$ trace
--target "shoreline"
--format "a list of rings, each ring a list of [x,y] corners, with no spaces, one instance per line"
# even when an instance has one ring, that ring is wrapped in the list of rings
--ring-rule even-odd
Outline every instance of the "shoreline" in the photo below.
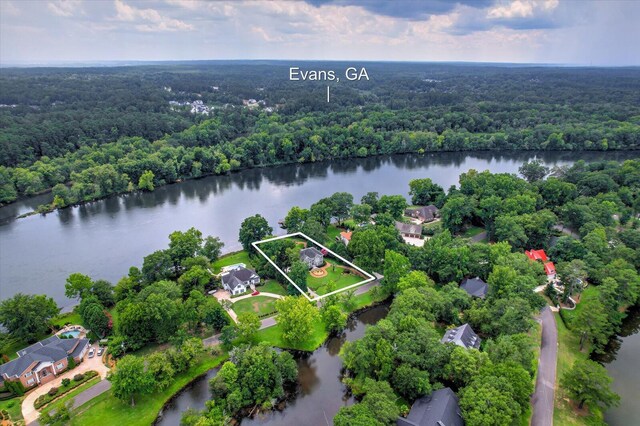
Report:
[[[156,186],[152,191],[145,191],[137,189],[130,192],[120,192],[108,194],[100,197],[87,200],[80,201],[60,207],[54,207],[50,204],[42,204],[38,206],[33,210],[5,220],[1,223],[8,223],[20,219],[40,214],[44,216],[59,210],[76,207],[111,198],[144,193],[146,192],[150,193],[162,188],[189,181],[194,181],[206,178],[218,176],[228,176],[249,170],[258,169],[276,168],[298,164],[319,164],[336,161],[345,161],[356,158],[361,159],[389,156],[412,155],[424,156],[433,154],[456,153],[496,153],[500,152],[515,153],[568,153],[572,152],[579,153],[611,153],[638,152],[640,156],[640,149],[583,150],[551,150],[529,149],[502,149],[447,150],[429,151],[414,151],[400,152],[388,154],[380,154],[370,155],[363,157],[344,157],[325,159],[318,161],[310,161],[298,162],[294,161],[269,164],[241,168],[221,174],[211,173],[196,177],[180,178],[175,181]],[[0,204],[0,209],[10,206],[18,202],[27,200],[53,192],[51,187],[36,194],[24,197],[20,197],[13,201],[4,204]],[[69,182],[64,184],[69,187]]]

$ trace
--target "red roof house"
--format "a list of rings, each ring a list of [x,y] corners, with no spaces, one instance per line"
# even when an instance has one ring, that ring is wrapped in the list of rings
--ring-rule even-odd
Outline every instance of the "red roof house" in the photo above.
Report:
[[[556,274],[555,266],[554,266],[553,262],[548,262],[544,264],[545,273],[549,276],[555,276]]]
[[[542,250],[535,250],[525,251],[525,253],[530,259],[535,261],[539,260],[543,262],[547,262],[548,258],[544,250],[540,249]]]

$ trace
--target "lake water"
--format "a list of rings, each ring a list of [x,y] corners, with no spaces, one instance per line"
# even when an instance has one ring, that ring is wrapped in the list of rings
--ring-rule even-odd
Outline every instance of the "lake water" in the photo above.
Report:
[[[608,410],[605,414],[605,421],[611,426],[625,426],[633,424],[640,424],[640,406],[638,402],[640,398],[640,370],[639,366],[640,346],[640,307],[636,307],[630,310],[622,325],[619,335],[609,343],[606,354],[596,358],[604,363],[613,380],[612,389],[621,396],[620,406]]]
[[[95,279],[105,279],[115,283],[134,265],[141,266],[143,257],[156,250],[166,248],[169,234],[175,230],[185,230],[193,226],[207,235],[219,236],[225,243],[225,251],[239,250],[238,231],[243,218],[259,213],[267,219],[276,232],[280,232],[277,223],[293,205],[309,207],[312,203],[337,191],[351,192],[357,200],[368,191],[376,191],[382,194],[408,194],[408,183],[411,179],[429,177],[446,189],[457,183],[459,174],[472,169],[514,173],[523,162],[536,156],[531,152],[515,152],[499,153],[480,152],[476,153],[438,153],[427,155],[404,155],[307,164],[248,170],[226,176],[214,176],[162,187],[151,193],[142,193],[113,197],[44,215],[36,215],[16,220],[11,219],[46,200],[46,195],[0,208],[0,218],[4,217],[0,230],[0,300],[18,293],[42,293],[52,296],[62,308],[75,303],[64,296],[64,281],[73,272],[85,273]],[[638,157],[638,152],[545,152],[537,155],[548,165],[566,165],[578,160],[621,159]]]
[[[242,420],[241,426],[328,426],[340,407],[354,403],[341,381],[342,362],[338,355],[341,347],[347,341],[352,341],[362,337],[367,326],[374,324],[387,315],[388,305],[380,305],[376,307],[362,312],[349,322],[348,327],[341,336],[328,339],[323,345],[311,354],[297,355],[299,385],[295,397],[287,403],[284,411],[273,411]],[[210,371],[207,375],[196,380],[182,393],[166,406],[161,417],[155,425],[164,426],[174,426],[180,424],[182,412],[190,408],[203,409],[206,401],[211,397],[208,385],[209,380],[217,373],[217,369]]]
[[[357,200],[369,190],[384,194],[408,194],[408,183],[411,179],[429,177],[445,188],[458,183],[459,174],[472,169],[516,173],[522,163],[536,156],[549,166],[570,164],[575,161],[618,160],[640,157],[639,152],[508,152],[504,153],[468,152],[378,157],[248,170],[226,176],[214,176],[159,188],[151,193],[139,193],[111,198],[48,214],[13,220],[18,216],[49,200],[50,194],[42,195],[0,208],[0,301],[18,292],[49,294],[64,308],[75,302],[64,297],[64,282],[70,273],[79,272],[116,282],[133,265],[140,266],[145,255],[167,246],[169,232],[195,227],[207,235],[219,236],[225,243],[225,252],[240,249],[237,239],[240,224],[244,218],[259,213],[267,219],[276,232],[282,232],[276,224],[293,205],[304,207],[337,191],[351,192]],[[305,420],[318,419],[318,424],[326,424],[323,419],[349,400],[342,400],[342,386],[337,378],[340,362],[336,355],[340,343],[333,340],[317,351],[302,365],[301,394],[291,407],[300,407],[299,416]],[[636,333],[624,339],[616,359],[607,367],[616,381],[614,387],[623,397],[622,406],[606,414],[610,424],[631,424],[640,417],[635,400],[639,398],[637,358],[640,348],[640,334]],[[324,389],[325,384],[332,400],[323,405],[315,403],[323,396],[313,389]],[[193,402],[203,405],[207,398],[205,381]],[[278,413],[273,413],[265,419],[248,422],[278,424]],[[325,407],[323,414],[316,407]]]

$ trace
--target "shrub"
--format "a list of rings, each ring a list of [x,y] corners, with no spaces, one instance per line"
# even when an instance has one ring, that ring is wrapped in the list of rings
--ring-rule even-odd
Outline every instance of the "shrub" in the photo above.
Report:
[[[48,395],[50,396],[54,396],[58,393],[58,389],[57,387],[53,387],[48,391]]]
[[[71,380],[67,378],[64,378],[62,381],[62,385],[66,387],[67,386],[70,384]]]
[[[73,380],[76,381],[80,381],[84,379],[84,374],[80,373],[75,375],[74,374]]]

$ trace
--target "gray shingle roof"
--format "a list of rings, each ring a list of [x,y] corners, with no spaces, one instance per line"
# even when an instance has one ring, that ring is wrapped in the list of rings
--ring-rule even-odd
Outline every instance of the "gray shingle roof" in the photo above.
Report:
[[[421,225],[405,223],[401,222],[396,222],[395,225],[396,229],[402,233],[411,234],[416,234],[420,235],[422,232],[422,227]]]
[[[248,283],[251,279],[255,278],[259,278],[255,271],[243,267],[239,267],[236,269],[232,270],[225,274],[221,276],[222,283],[226,285],[233,290],[239,285]]]
[[[89,343],[87,339],[79,339],[75,338],[69,339],[61,339],[57,336],[52,336],[17,352],[18,358],[11,361],[0,366],[0,375],[9,377],[22,375],[33,363],[48,362],[54,363],[67,358],[71,352],[75,353],[75,349],[83,342]]]
[[[488,292],[488,284],[478,277],[474,278],[465,278],[461,283],[460,288],[466,291],[469,295],[483,299],[484,299]]]
[[[435,219],[435,218],[438,213],[438,208],[434,205],[425,206],[416,208],[410,208],[405,210],[405,215],[413,217],[419,217],[426,221],[430,221]]]
[[[300,252],[300,258],[301,260],[310,259],[314,259],[318,256],[323,256],[321,252],[314,247],[309,247],[302,249]]]
[[[469,324],[465,324],[461,326],[447,331],[441,340],[442,343],[455,343],[455,344],[468,349],[473,348],[478,349],[480,346],[481,340],[473,330]]]
[[[423,397],[415,401],[411,408],[409,415],[405,418],[400,417],[397,421],[397,426],[464,426],[464,421],[462,417],[458,403],[458,399],[454,392],[449,388],[442,388],[431,393],[431,395]]]

